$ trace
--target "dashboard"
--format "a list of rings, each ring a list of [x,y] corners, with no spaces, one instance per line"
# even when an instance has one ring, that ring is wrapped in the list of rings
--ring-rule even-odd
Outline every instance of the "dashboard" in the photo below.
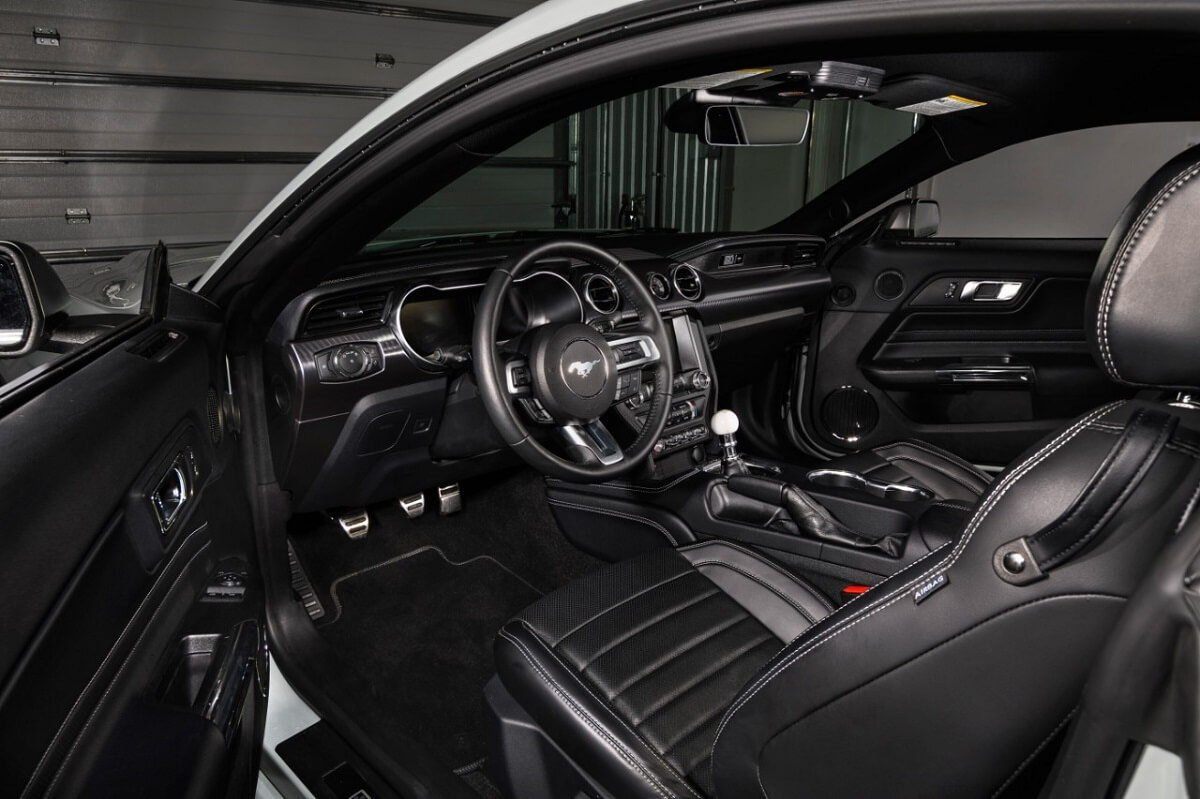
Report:
[[[520,245],[490,243],[403,252],[345,266],[335,277],[295,299],[273,325],[264,359],[272,452],[280,485],[292,492],[295,510],[364,506],[487,472],[514,461],[483,410],[471,367],[471,338],[476,303],[489,273],[518,250]],[[676,377],[666,431],[655,445],[651,470],[670,474],[699,460],[711,437],[706,422],[718,399],[758,379],[788,348],[803,342],[813,315],[823,306],[831,281],[820,261],[824,242],[813,237],[766,235],[716,237],[648,235],[596,241],[624,261],[649,289],[671,332]],[[635,324],[637,316],[612,280],[588,263],[550,258],[510,290],[499,333],[501,345],[549,322],[582,322],[613,338]],[[615,434],[635,435],[643,421],[649,385],[615,407],[609,423]]]

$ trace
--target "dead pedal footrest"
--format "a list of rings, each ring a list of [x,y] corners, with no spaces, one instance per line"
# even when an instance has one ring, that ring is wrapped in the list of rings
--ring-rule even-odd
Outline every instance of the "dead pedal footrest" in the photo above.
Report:
[[[316,621],[324,617],[326,612],[302,566],[295,553],[292,543],[288,540],[288,557],[291,576],[291,586],[308,614],[311,620]]]

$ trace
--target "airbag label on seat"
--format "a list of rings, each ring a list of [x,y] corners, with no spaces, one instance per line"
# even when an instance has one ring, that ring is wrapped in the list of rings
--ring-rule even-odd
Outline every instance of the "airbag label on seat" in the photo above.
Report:
[[[935,592],[948,585],[949,581],[946,573],[940,573],[918,587],[913,597],[915,603],[919,604]]]

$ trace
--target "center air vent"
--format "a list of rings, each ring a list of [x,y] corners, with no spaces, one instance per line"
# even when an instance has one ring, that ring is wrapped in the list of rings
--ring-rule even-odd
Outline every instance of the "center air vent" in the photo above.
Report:
[[[310,307],[304,322],[301,335],[307,338],[326,337],[377,326],[384,321],[390,294],[389,289],[379,288],[360,291],[320,300]]]
[[[589,305],[597,312],[605,315],[614,313],[619,309],[621,301],[620,295],[613,281],[604,274],[591,274],[584,280],[584,295]]]
[[[672,272],[672,281],[677,292],[684,298],[691,301],[697,300],[701,296],[702,290],[701,278],[694,268],[686,264],[679,264]]]

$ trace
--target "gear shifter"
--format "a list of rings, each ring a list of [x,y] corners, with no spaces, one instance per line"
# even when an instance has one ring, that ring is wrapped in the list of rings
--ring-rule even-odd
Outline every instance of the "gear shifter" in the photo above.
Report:
[[[737,414],[731,410],[721,409],[714,413],[710,421],[710,430],[719,437],[722,450],[722,461],[723,471],[726,476],[747,474],[749,471],[741,455],[738,451],[735,434],[739,428],[739,420]]]

